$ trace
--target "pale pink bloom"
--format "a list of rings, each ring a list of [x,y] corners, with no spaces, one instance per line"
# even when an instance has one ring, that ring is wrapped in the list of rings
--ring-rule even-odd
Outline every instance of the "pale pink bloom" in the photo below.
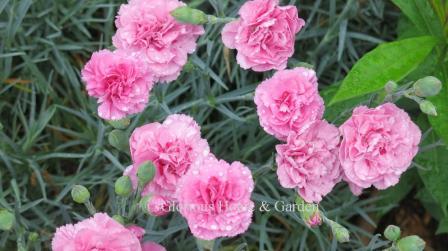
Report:
[[[171,202],[170,200],[162,196],[157,195],[153,195],[148,202],[147,207],[148,212],[152,215],[155,216],[163,216],[169,213]]]
[[[280,184],[286,188],[295,188],[303,199],[309,203],[316,202],[320,202],[324,196],[330,192],[333,188],[341,179],[341,173],[340,164],[338,158],[338,148],[340,140],[340,136],[337,128],[325,121],[317,121],[301,134],[290,134],[286,144],[276,146],[277,154],[276,160],[278,168],[277,173]]]
[[[141,241],[142,240],[145,233],[145,229],[136,225],[130,225],[126,227],[128,230],[132,232],[137,239]]]
[[[400,176],[411,164],[414,157],[418,151],[418,147],[421,137],[421,132],[417,125],[412,122],[408,114],[403,110],[391,103],[387,103],[372,109],[365,106],[361,106],[354,109],[352,116],[344,124],[340,126],[340,131],[343,137],[339,152],[339,156],[344,174],[344,178],[349,184],[352,191],[355,195],[359,195],[364,188],[368,188],[372,185],[379,189],[385,189],[398,183]]]
[[[226,47],[233,49],[238,49],[237,60],[240,66],[245,69],[251,68],[255,71],[265,71],[273,69],[281,70],[286,68],[288,58],[294,54],[295,36],[305,24],[304,20],[298,17],[298,12],[296,7],[291,5],[287,6],[279,6],[279,0],[254,0],[245,2],[239,11],[240,18],[225,25],[222,32],[222,39]]]
[[[149,241],[142,244],[142,251],[166,251],[165,247],[162,246],[154,242]]]
[[[135,129],[130,138],[130,149],[133,165],[125,171],[125,175],[131,176],[135,187],[137,184],[136,174],[139,166],[146,161],[150,161],[156,166],[156,173],[154,178],[143,190],[143,195],[157,195],[164,196],[167,200],[171,200],[175,201],[175,191],[179,180],[188,170],[193,162],[198,158],[203,157],[208,155],[210,151],[209,146],[207,141],[201,138],[200,128],[193,118],[187,115],[175,114],[167,117],[163,123],[150,123]]]
[[[220,237],[233,237],[246,231],[250,224],[253,212],[254,204],[250,199],[254,184],[250,170],[245,166],[239,162],[234,162],[230,165],[226,162],[222,160],[218,160],[211,155],[194,163],[188,172],[181,180],[177,191],[180,213],[187,219],[189,227],[194,236],[201,239],[210,240]]]
[[[127,4],[121,5],[115,23],[117,28],[117,32],[113,37],[113,43],[117,48],[127,50],[141,52],[144,56],[144,62],[148,64],[157,81],[164,82],[174,81],[179,75],[183,67],[187,61],[188,54],[193,53],[196,49],[196,41],[198,37],[204,33],[203,27],[198,25],[184,24],[178,22],[171,16],[170,12],[180,6],[186,6],[183,2],[176,0],[132,0]]]
[[[307,129],[313,122],[322,118],[324,110],[324,103],[318,92],[318,86],[316,74],[313,70],[301,67],[290,70],[284,70],[276,72],[273,77],[264,81],[256,88],[254,100],[256,104],[261,126],[263,127],[265,131],[281,140],[285,140],[291,132],[300,133]]]
[[[106,214],[102,213],[97,213],[92,217],[82,221],[74,225],[68,224],[57,229],[52,241],[52,251],[88,251],[92,250],[115,251],[142,251],[140,242],[136,236],[130,231],[110,217]]]
[[[143,111],[148,102],[149,97],[149,93],[153,85],[153,80],[147,68],[140,61],[138,56],[134,55],[126,55],[119,51],[113,52],[106,50],[95,52],[87,63],[82,71],[82,78],[86,85],[88,95],[97,98],[99,104],[98,113],[101,118],[108,120],[117,120],[125,117],[128,115],[138,113]]]

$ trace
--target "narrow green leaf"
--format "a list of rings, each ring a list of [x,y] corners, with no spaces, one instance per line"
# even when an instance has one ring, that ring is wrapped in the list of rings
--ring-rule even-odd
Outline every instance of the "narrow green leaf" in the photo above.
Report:
[[[347,76],[343,81],[341,86],[331,101],[329,105],[352,98],[377,91],[382,89],[387,82],[391,80],[398,82],[416,68],[428,55],[437,43],[437,39],[429,36],[421,36],[423,37],[412,38],[394,42],[384,43],[368,53],[357,62]]]
[[[436,14],[430,5],[429,1],[423,0],[392,0],[393,3],[398,6],[407,17],[412,21],[419,31],[424,32],[425,34],[439,37],[443,37],[443,29],[441,24]]]

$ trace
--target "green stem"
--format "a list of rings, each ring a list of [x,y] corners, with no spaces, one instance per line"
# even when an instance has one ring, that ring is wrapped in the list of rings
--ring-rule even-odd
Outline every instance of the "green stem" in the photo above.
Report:
[[[231,22],[237,20],[236,18],[228,17],[218,17],[211,15],[207,15],[208,23],[211,24],[215,24],[226,23]]]
[[[94,215],[96,212],[96,210],[91,201],[90,200],[84,203],[84,204],[87,209],[88,210],[89,214]]]

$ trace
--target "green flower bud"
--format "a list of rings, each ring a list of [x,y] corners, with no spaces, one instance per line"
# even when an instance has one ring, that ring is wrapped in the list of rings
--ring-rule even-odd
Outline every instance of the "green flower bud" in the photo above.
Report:
[[[125,219],[120,215],[114,215],[112,218],[116,221],[122,225],[126,224],[125,223]]]
[[[208,19],[207,15],[203,12],[199,10],[191,8],[187,6],[183,6],[175,9],[176,10],[171,11],[171,15],[178,21],[184,23],[199,25],[208,23]]]
[[[123,176],[119,178],[118,178],[115,183],[115,193],[120,196],[125,197],[129,196],[133,190],[131,179],[130,180],[129,176]]]
[[[138,169],[137,174],[139,185],[142,187],[146,185],[148,183],[154,178],[156,170],[155,171],[155,167],[153,163],[149,161],[147,161],[140,165],[140,166]]]
[[[139,203],[139,206],[142,212],[147,213],[145,214],[149,213],[148,208],[148,203],[152,196],[145,196],[142,198],[141,199]]]
[[[81,185],[76,185],[72,188],[71,193],[72,198],[76,203],[83,204],[89,201],[90,197],[90,193],[87,188]]]
[[[398,85],[397,83],[393,81],[388,81],[390,82],[387,82],[385,86],[385,90],[388,94],[392,94],[393,93],[398,89]]]
[[[129,145],[128,141],[129,139],[127,134],[123,131],[116,129],[111,132],[110,133],[108,137],[109,144],[121,151],[126,152],[129,150]]]
[[[122,118],[124,119],[116,120],[112,120],[108,121],[109,124],[116,129],[126,129],[130,124],[131,120],[128,118]]]
[[[397,242],[397,244],[398,250],[403,251],[423,251],[425,247],[425,242],[419,237],[415,235],[411,235],[413,236],[408,236],[401,239]]]
[[[333,235],[336,239],[337,241],[341,243],[348,242],[350,237],[349,231],[344,227],[336,222],[329,220],[327,220],[329,225],[330,225]]]
[[[28,241],[34,243],[32,242],[36,242],[39,238],[39,234],[35,232],[30,232],[32,233],[29,233],[28,237]]]
[[[431,102],[427,100],[424,100],[419,103],[420,109],[420,110],[426,114],[433,116],[437,116],[437,112],[436,108]]]
[[[432,76],[427,76],[415,82],[413,86],[414,87],[414,91],[417,96],[424,97],[429,97],[437,95],[440,92],[442,88],[442,82],[438,79]]]
[[[388,225],[384,232],[384,236],[387,237],[385,238],[391,241],[395,241],[399,239],[400,237],[401,231],[399,227],[394,225]]]
[[[297,196],[296,201],[296,205],[298,206],[300,215],[302,219],[306,224],[307,226],[311,228],[320,226],[322,223],[322,217],[321,217],[319,208],[317,204],[309,203],[305,202],[300,196]]]
[[[7,231],[11,230],[15,222],[15,218],[14,214],[10,212],[5,209],[0,209],[0,230]]]

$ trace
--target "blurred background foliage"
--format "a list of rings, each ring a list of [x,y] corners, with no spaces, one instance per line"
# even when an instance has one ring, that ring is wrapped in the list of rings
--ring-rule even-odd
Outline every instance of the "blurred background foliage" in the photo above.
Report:
[[[15,213],[16,219],[14,231],[0,232],[0,250],[16,250],[16,241],[31,250],[48,250],[52,234],[57,226],[79,220],[87,215],[86,210],[70,201],[69,191],[74,184],[81,184],[92,190],[95,206],[109,212],[114,212],[114,193],[112,184],[130,162],[129,153],[119,151],[106,142],[113,128],[97,117],[95,101],[87,96],[79,72],[92,53],[103,48],[111,48],[111,38],[115,32],[114,19],[118,7],[125,0],[0,0],[0,207]],[[154,88],[149,106],[142,114],[134,116],[126,132],[130,134],[134,128],[145,123],[163,120],[168,114],[185,113],[194,117],[202,127],[202,133],[217,156],[228,161],[240,160],[252,169],[257,184],[252,198],[256,203],[281,201],[294,202],[295,192],[281,188],[276,178],[274,160],[274,146],[277,142],[260,128],[252,100],[256,84],[273,73],[262,74],[243,70],[236,64],[233,51],[225,50],[220,40],[221,25],[206,26],[207,34],[199,39],[197,53],[192,55],[180,78],[169,85],[159,85]],[[351,233],[351,242],[341,245],[331,238],[331,232],[325,227],[309,230],[295,212],[255,212],[251,228],[241,237],[222,240],[223,250],[327,250],[348,249],[372,250],[386,245],[374,235],[381,232],[387,224],[414,217],[421,228],[426,231],[422,234],[431,247],[445,242],[435,235],[438,220],[446,222],[439,227],[439,233],[447,232],[446,204],[441,205],[433,196],[431,189],[422,189],[425,178],[419,174],[431,167],[434,157],[422,155],[422,171],[414,166],[408,171],[398,186],[383,192],[368,191],[361,199],[352,196],[346,185],[340,184],[320,205],[328,217],[348,227]],[[283,0],[281,4],[296,4],[307,25],[297,36],[295,56],[290,60],[290,67],[306,62],[313,65],[319,76],[320,89],[327,102],[351,67],[366,53],[381,43],[415,35],[414,26],[391,1],[381,0]],[[195,250],[195,243],[184,220],[177,213],[163,218],[140,218],[140,222],[146,229],[148,234],[146,238],[160,242],[170,250]],[[186,2],[211,14],[234,17],[244,0],[193,0]],[[337,104],[327,109],[326,118],[339,125],[350,113],[355,104],[371,102],[371,96]],[[422,130],[429,140],[434,137],[438,140],[424,116],[420,116]],[[403,104],[411,113],[419,108],[405,100]],[[29,241],[32,232],[38,233],[39,238]],[[442,153],[444,160],[436,160],[446,164],[446,155]],[[433,210],[424,210],[422,204]]]

